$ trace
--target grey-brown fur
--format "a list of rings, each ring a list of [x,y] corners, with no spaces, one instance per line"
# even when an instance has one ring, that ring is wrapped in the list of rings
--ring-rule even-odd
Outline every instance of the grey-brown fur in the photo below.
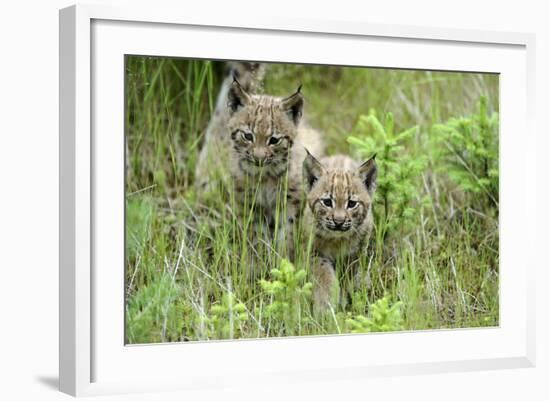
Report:
[[[235,189],[235,204],[244,205],[246,200],[255,199],[256,223],[267,223],[270,227],[278,217],[282,227],[295,221],[298,215],[300,202],[303,196],[302,181],[302,163],[306,155],[305,146],[315,155],[321,155],[323,150],[323,142],[318,132],[305,124],[303,120],[304,97],[299,89],[294,93],[284,98],[250,93],[236,76],[228,87],[222,89],[216,115],[207,130],[207,140],[201,154],[196,173],[199,190],[207,190],[212,183],[209,172],[213,168],[222,172],[221,179]],[[276,216],[277,205],[286,204],[287,214],[283,216]],[[223,99],[225,95],[225,107],[221,106]]]
[[[376,185],[377,168],[373,157],[361,165],[347,156],[338,155],[317,160],[312,155],[308,155],[303,164],[303,174],[307,192],[307,206],[304,217],[304,226],[312,228],[314,256],[312,266],[314,286],[314,306],[316,310],[323,310],[330,301],[332,289],[336,281],[335,264],[337,259],[350,260],[359,256],[367,245],[373,226],[372,203]]]
[[[228,62],[228,74],[221,85],[220,92],[217,98],[215,109],[204,134],[204,140],[199,157],[197,167],[195,171],[195,179],[197,188],[200,193],[206,191],[211,183],[209,181],[210,172],[215,168],[223,168],[223,157],[219,157],[230,143],[227,133],[227,123],[229,116],[227,109],[228,92],[234,79],[237,78],[244,89],[253,93],[259,90],[261,86],[266,67],[265,64],[244,62]]]

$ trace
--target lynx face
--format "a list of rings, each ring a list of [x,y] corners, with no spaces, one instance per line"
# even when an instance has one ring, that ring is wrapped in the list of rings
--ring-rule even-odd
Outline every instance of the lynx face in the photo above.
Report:
[[[375,189],[377,170],[374,157],[359,166],[351,159],[344,156],[335,156],[323,159],[323,163],[319,162],[312,156],[308,154],[303,165],[303,172],[307,195],[307,202],[314,219],[316,235],[326,239],[335,238],[354,238],[361,237],[370,222],[367,218],[371,212],[371,206]]]
[[[304,100],[299,88],[292,96],[281,99],[264,95],[251,95],[244,90],[236,80],[232,84],[228,94],[229,119],[228,124],[234,151],[239,163],[240,168],[246,173],[254,176],[259,174],[263,168],[263,174],[272,177],[279,177],[286,171],[289,162],[290,152],[297,134],[297,129],[301,118]]]

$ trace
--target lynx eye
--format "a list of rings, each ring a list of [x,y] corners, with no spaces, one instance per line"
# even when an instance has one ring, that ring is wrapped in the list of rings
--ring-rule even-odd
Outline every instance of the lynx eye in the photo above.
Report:
[[[350,199],[347,203],[347,207],[348,209],[352,209],[356,207],[358,203],[359,202]]]
[[[324,198],[323,200],[322,198],[322,203],[327,207],[332,207],[332,199],[330,198]]]
[[[281,140],[281,137],[277,137],[271,136],[268,142],[269,145],[274,145],[278,144]]]
[[[255,141],[254,140],[254,137],[252,133],[241,131],[241,134],[244,140],[251,142]]]

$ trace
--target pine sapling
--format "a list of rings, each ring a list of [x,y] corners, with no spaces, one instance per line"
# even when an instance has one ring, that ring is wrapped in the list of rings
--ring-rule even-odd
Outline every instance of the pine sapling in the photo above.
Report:
[[[402,302],[395,302],[391,307],[387,297],[385,296],[370,306],[369,311],[369,317],[359,315],[346,319],[346,326],[350,333],[356,333],[379,332],[392,331],[397,331],[403,329],[403,318],[401,312]]]
[[[278,322],[281,322],[286,335],[299,335],[300,321],[302,313],[302,305],[310,299],[312,290],[312,284],[306,281],[306,271],[302,269],[296,270],[293,264],[286,259],[282,259],[278,268],[271,269],[272,281],[261,280],[260,284],[262,288],[270,297],[270,301],[265,310],[266,317]]]
[[[377,187],[375,198],[381,209],[376,207],[374,209],[378,228],[382,229],[381,236],[384,240],[388,235],[397,231],[411,228],[416,216],[413,201],[418,194],[419,178],[426,164],[426,159],[423,155],[416,157],[406,150],[406,145],[418,132],[417,125],[397,133],[394,132],[394,122],[392,113],[386,113],[382,122],[377,117],[375,111],[371,110],[368,115],[360,116],[353,135],[348,137],[348,142],[355,146],[356,152],[362,157],[369,157],[375,154],[379,171],[377,179]]]

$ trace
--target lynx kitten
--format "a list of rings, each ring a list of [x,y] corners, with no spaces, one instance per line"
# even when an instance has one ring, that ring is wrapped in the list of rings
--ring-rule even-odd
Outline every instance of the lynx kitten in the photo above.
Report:
[[[302,193],[302,179],[301,175],[302,163],[306,155],[305,146],[316,155],[321,154],[323,146],[319,133],[302,122],[304,99],[300,89],[289,96],[282,98],[251,93],[235,78],[226,90],[221,91],[226,93],[226,107],[220,111],[219,122],[214,126],[209,128],[209,142],[205,144],[197,172],[197,180],[201,179],[204,186],[208,185],[207,168],[216,168],[223,173],[221,180],[225,179],[234,190],[236,205],[243,205],[253,200],[257,221],[272,226],[277,217],[282,217],[282,224],[294,223],[297,217]],[[277,216],[276,212],[284,204],[287,212],[285,216]]]
[[[359,257],[367,245],[373,226],[372,204],[376,185],[377,168],[374,157],[360,165],[347,156],[338,155],[317,160],[309,153],[303,163],[303,173],[307,194],[307,207],[304,218],[306,227],[311,227],[313,236],[313,249],[314,255],[312,268],[314,287],[314,306],[316,310],[324,310],[331,300],[336,283],[335,264],[338,258],[350,259]]]

